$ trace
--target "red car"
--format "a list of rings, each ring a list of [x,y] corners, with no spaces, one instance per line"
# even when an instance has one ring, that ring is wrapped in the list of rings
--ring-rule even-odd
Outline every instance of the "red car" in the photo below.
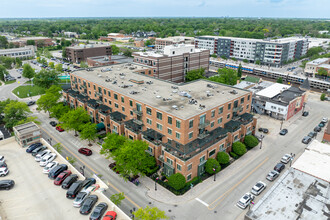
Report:
[[[115,220],[117,216],[117,213],[113,211],[109,211],[104,215],[103,220]]]
[[[54,184],[57,185],[61,185],[64,180],[70,175],[71,175],[71,171],[70,170],[66,170],[64,171],[58,175],[56,179],[54,180]]]
[[[60,125],[57,125],[56,128],[56,130],[60,131],[58,132],[63,132],[64,131],[63,127],[62,129]]]
[[[88,156],[92,155],[92,150],[91,150],[87,148],[80,148],[78,151],[78,152],[87,156]]]

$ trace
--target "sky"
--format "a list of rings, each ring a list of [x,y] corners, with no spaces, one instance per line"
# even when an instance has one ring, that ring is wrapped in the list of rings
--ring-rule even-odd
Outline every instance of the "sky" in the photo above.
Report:
[[[0,0],[0,18],[29,18],[58,17],[221,17],[225,16],[234,17],[267,17],[290,18],[330,18],[330,0]]]

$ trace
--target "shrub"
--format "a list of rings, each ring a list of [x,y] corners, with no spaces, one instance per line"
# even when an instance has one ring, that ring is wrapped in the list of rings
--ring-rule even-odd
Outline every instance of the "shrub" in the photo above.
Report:
[[[168,184],[173,188],[177,190],[179,190],[183,188],[186,184],[186,180],[184,176],[180,173],[176,173],[172,175],[168,178]]]
[[[232,158],[237,159],[239,156],[233,152],[230,152],[231,157],[234,157]]]
[[[247,147],[252,148],[258,145],[259,143],[258,139],[255,137],[251,135],[247,135],[246,137],[245,135],[244,142],[244,143]]]
[[[326,96],[325,92],[324,94],[323,92],[320,97],[320,100],[323,101],[325,100]]]
[[[229,163],[229,159],[230,159],[228,154],[225,152],[218,152],[217,156],[216,157],[216,158],[220,165],[221,164],[227,164]]]
[[[219,163],[216,159],[210,158],[209,158],[206,163],[205,166],[205,171],[209,174],[211,175],[220,171],[221,169],[221,167]],[[213,170],[215,167],[215,171]]]
[[[247,150],[245,145],[243,143],[239,142],[235,142],[233,145],[233,152],[239,156],[241,156],[246,153]]]

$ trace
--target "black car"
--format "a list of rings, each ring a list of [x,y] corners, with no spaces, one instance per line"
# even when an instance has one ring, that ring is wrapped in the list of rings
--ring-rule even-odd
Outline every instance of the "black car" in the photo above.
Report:
[[[288,130],[286,129],[282,129],[279,134],[282,135],[286,135],[288,132]]]
[[[0,162],[0,168],[4,168],[8,166],[7,165],[5,162]]]
[[[29,101],[25,103],[29,106],[31,106],[35,104],[35,101]]]
[[[320,132],[322,128],[318,126],[317,125],[314,129],[314,132]]]
[[[309,112],[305,111],[302,113],[302,117],[303,116],[305,117],[309,115]]]
[[[41,146],[39,147],[38,147],[31,152],[32,156],[35,156],[40,152],[47,149],[47,147],[45,146]]]
[[[54,127],[58,124],[54,121],[51,121],[49,124]]]
[[[98,200],[98,196],[94,195],[91,195],[86,198],[86,199],[83,203],[81,207],[79,212],[84,215],[88,215],[91,211],[94,206]]]
[[[13,180],[1,180],[0,183],[0,190],[8,190],[14,187],[15,183]]]
[[[69,167],[65,164],[61,164],[59,165],[58,165],[51,170],[50,171],[48,175],[49,178],[54,180],[59,174],[65,170],[69,169],[67,168]]]
[[[311,132],[307,135],[311,138],[312,138],[316,137],[317,133],[318,132],[313,132],[315,131]]]
[[[79,180],[75,182],[69,187],[69,188],[66,194],[66,197],[70,199],[74,199],[79,192],[82,188],[82,185],[83,181]]]
[[[286,166],[282,163],[278,163],[274,168],[274,170],[280,173],[285,167]]]
[[[259,128],[258,131],[261,132],[266,133],[266,134],[270,131],[266,128]]]
[[[302,139],[302,143],[307,144],[312,140],[312,138],[308,136],[306,136]]]
[[[83,188],[85,189],[92,185],[93,184],[97,183],[95,182],[97,181],[93,178],[87,178],[89,179],[85,179],[83,182]]]
[[[72,174],[68,176],[63,182],[61,187],[64,189],[68,189],[72,184],[78,180],[78,176],[76,174]]]
[[[100,220],[104,214],[108,207],[108,205],[106,203],[102,202],[103,203],[99,203],[94,209],[90,217],[90,220]]]
[[[40,143],[37,143],[30,145],[26,150],[27,153],[31,153],[32,151],[38,147],[42,146],[42,144]]]

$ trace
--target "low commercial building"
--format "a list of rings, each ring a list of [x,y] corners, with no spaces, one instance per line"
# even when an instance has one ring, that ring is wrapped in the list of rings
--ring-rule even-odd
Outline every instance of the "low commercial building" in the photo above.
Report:
[[[193,37],[175,36],[174,37],[160,38],[156,38],[155,41],[155,49],[158,50],[163,50],[165,46],[180,44],[189,44],[194,45],[194,39]]]
[[[149,76],[149,66],[137,64],[118,64],[111,66],[111,71],[102,71],[103,68],[95,68],[84,70],[79,70],[71,73],[71,89],[63,90],[63,95],[66,102],[71,108],[83,107],[88,113],[94,123],[103,124],[107,132],[113,132],[134,140],[144,140],[149,144],[148,151],[156,160],[162,171],[168,176],[178,172],[183,174],[188,181],[197,176],[201,176],[205,171],[205,164],[208,158],[215,158],[219,151],[230,151],[233,143],[244,139],[245,135],[254,134],[256,126],[256,119],[250,114],[251,100],[251,92],[225,85],[205,80],[201,80],[180,84],[157,79]]]
[[[144,47],[145,45],[145,43],[143,39],[136,39],[134,42],[135,47]]]
[[[28,41],[34,41],[34,45],[38,47],[49,46],[50,46],[54,45],[54,41],[53,43],[52,39],[45,37],[24,37],[11,41],[15,44],[19,45],[20,47],[25,46],[26,46]]]
[[[317,73],[320,68],[324,68],[328,70],[329,73],[330,69],[330,58],[319,58],[312,61],[306,63],[305,69],[304,71],[312,76],[314,76],[316,72]]]
[[[325,129],[322,141],[329,143],[330,143],[330,123],[328,123],[326,128]]]
[[[106,46],[102,45],[95,44],[92,44],[88,45],[80,45],[66,48],[66,53],[67,59],[71,62],[75,63],[86,62],[88,57],[105,56],[111,56],[112,54],[112,50],[111,46],[107,45]]]
[[[65,37],[72,38],[79,38],[79,34],[78,34],[75,32],[63,32],[63,34]]]
[[[209,51],[205,50],[197,49],[192,45],[179,44],[181,45],[172,45],[164,47],[164,52],[160,53],[150,52],[135,52],[132,54],[134,63],[145,65],[150,68],[148,75],[157,78],[173,82],[180,83],[185,81],[185,76],[188,71],[203,68],[208,72],[209,66]]]
[[[27,46],[18,48],[4,49],[0,49],[0,57],[3,56],[16,58],[25,59],[33,57],[34,59],[35,55],[36,47],[31,45]]]
[[[89,67],[94,67],[110,65],[115,64],[115,62],[111,60],[111,56],[98,56],[96,57],[88,57],[87,59],[87,63]]]
[[[28,123],[16,126],[13,129],[15,136],[16,141],[18,142],[20,146],[25,147],[34,143],[40,142],[41,134],[41,130],[34,122],[30,122]]]
[[[281,175],[272,187],[255,205],[250,204],[252,206],[251,210],[247,212],[244,219],[247,220],[268,220],[291,219],[309,220],[314,219],[329,219],[330,213],[329,205],[330,199],[330,177],[327,172],[330,168],[330,151],[329,145],[321,143],[314,139],[306,149],[304,153],[294,162],[291,168]]]

